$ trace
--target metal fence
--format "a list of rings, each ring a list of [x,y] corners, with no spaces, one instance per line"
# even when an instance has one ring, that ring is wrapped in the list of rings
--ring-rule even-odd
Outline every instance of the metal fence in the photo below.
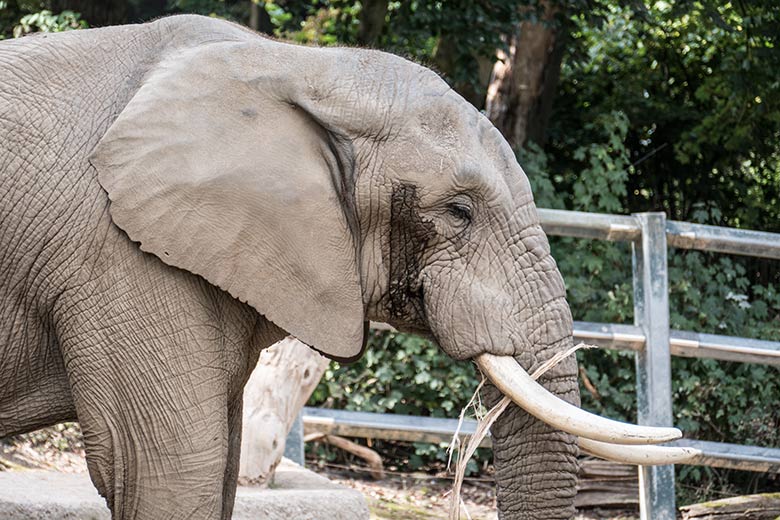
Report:
[[[540,209],[539,215],[546,234],[552,235],[631,242],[632,247],[635,326],[627,325],[574,322],[574,335],[576,339],[606,348],[636,351],[638,422],[643,425],[672,426],[672,397],[671,356],[695,357],[780,366],[780,342],[671,330],[669,324],[668,279],[667,259],[669,246],[673,247],[780,260],[780,234],[776,234],[671,221],[667,221],[664,213],[642,213],[626,216]],[[307,429],[352,436],[425,442],[441,442],[451,439],[457,421],[452,420],[305,408],[302,421]],[[764,472],[780,472],[780,449],[684,439],[673,444],[700,448],[703,453],[699,464]],[[642,520],[672,520],[676,516],[673,466],[639,467],[640,512]],[[299,425],[288,441],[295,454],[301,454],[303,434]],[[467,423],[462,431],[465,435],[473,430],[473,423]]]

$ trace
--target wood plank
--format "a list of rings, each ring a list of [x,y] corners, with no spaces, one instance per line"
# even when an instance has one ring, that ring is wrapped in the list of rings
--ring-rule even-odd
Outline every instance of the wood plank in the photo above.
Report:
[[[578,510],[598,508],[614,508],[635,510],[638,506],[639,501],[638,492],[638,474],[635,466],[594,459],[583,459],[581,463],[575,506]]]
[[[780,493],[770,493],[735,497],[685,506],[680,508],[683,520],[774,520],[780,517]]]

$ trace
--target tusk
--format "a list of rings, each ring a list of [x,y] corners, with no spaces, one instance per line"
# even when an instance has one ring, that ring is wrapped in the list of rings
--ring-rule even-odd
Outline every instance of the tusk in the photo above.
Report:
[[[616,444],[652,444],[666,442],[680,438],[683,434],[677,428],[640,426],[616,421],[598,416],[570,404],[555,396],[534,380],[528,374],[512,357],[482,354],[476,357],[476,362],[479,367],[502,392],[518,405],[540,420],[556,428],[571,434],[595,440]]]
[[[629,446],[610,444],[580,437],[578,441],[581,449],[587,453],[604,459],[623,463],[647,466],[654,465],[683,464],[695,464],[698,458],[702,453],[700,449],[684,447],[650,446]]]

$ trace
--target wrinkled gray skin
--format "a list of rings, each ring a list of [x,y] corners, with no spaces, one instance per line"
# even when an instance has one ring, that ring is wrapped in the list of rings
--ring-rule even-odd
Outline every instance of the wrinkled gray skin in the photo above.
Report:
[[[562,281],[539,223],[528,182],[507,144],[488,121],[429,70],[393,56],[373,51],[297,47],[267,40],[229,23],[184,15],[148,24],[30,37],[0,45],[0,438],[76,418],[84,430],[90,476],[117,518],[230,518],[235,491],[241,416],[241,390],[261,350],[290,332],[333,358],[354,358],[361,353],[364,320],[386,321],[403,330],[431,334],[451,357],[462,361],[484,352],[513,355],[528,371],[572,343],[572,326]],[[504,519],[572,517],[577,465],[574,438],[547,426],[512,405],[493,428],[500,516]],[[571,358],[543,377],[544,386],[570,402],[578,403],[575,363]],[[501,397],[491,386],[486,392],[489,403]],[[294,190],[311,185],[303,197]]]

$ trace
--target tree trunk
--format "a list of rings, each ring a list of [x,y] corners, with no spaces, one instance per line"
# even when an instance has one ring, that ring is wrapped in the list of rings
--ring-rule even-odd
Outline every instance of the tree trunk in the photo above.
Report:
[[[254,0],[250,0],[250,10],[249,27],[254,30],[269,35],[273,34],[273,25],[270,16],[266,10],[265,7],[260,5],[260,2]]]
[[[559,6],[550,0],[540,2],[540,16],[528,18],[519,25],[517,31],[508,38],[509,53],[498,51],[499,61],[495,63],[486,101],[486,113],[514,149],[518,150],[531,141],[543,146],[545,139],[545,134],[555,92],[557,87],[564,48]]]
[[[261,353],[258,363],[244,389],[243,427],[239,476],[243,481],[265,486],[271,479],[274,471],[284,453],[286,437],[295,419],[318,383],[328,364],[328,360],[304,344],[292,338],[286,338]]]
[[[491,78],[491,73],[493,69],[495,60],[481,55],[475,55],[474,59],[477,67],[476,73],[477,79],[475,83],[463,81],[454,81],[452,85],[457,92],[478,109],[484,108],[486,90]],[[438,71],[452,80],[456,75],[458,64],[455,41],[456,35],[443,35],[439,38],[433,60]]]
[[[385,20],[388,8],[388,0],[363,0],[359,17],[358,42],[362,45],[371,47],[375,46],[380,36],[385,24]]]
[[[257,31],[259,27],[259,23],[260,9],[259,5],[253,1],[250,0],[251,3],[250,8],[250,12],[249,27],[254,30]]]

